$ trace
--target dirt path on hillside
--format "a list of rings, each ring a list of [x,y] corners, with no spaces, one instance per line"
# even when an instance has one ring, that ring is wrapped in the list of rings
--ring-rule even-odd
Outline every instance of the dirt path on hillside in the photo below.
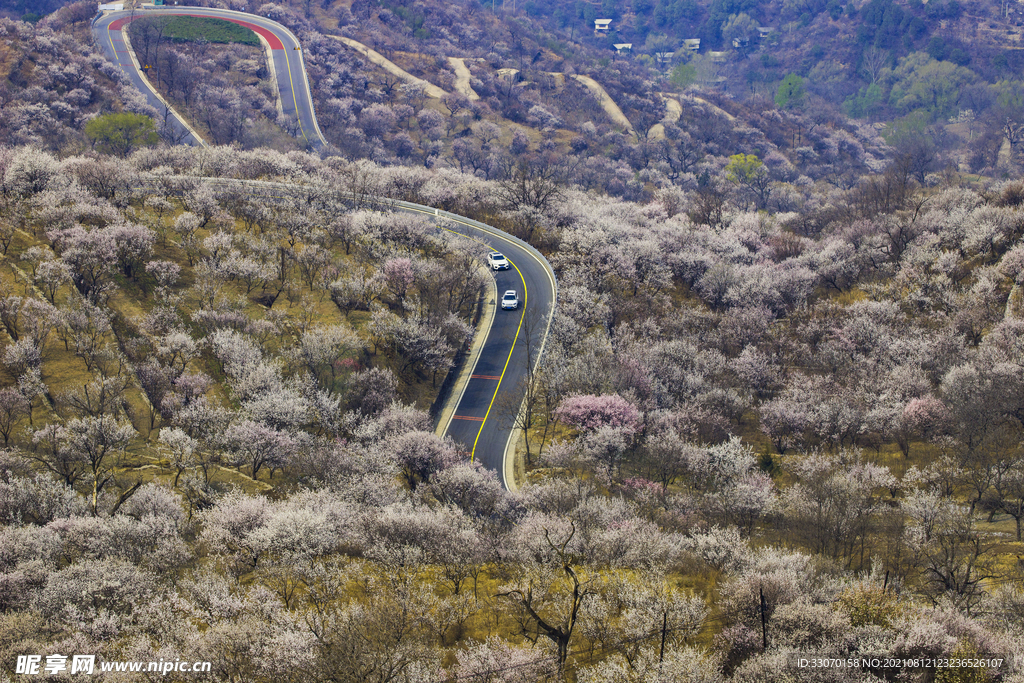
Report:
[[[369,47],[351,38],[340,36],[329,36],[344,43],[364,56],[373,63],[385,69],[408,83],[421,86],[429,97],[440,99],[448,94],[445,90],[411,74]],[[649,134],[650,139],[658,139],[664,137],[664,125],[677,122],[682,114],[682,98],[707,107],[711,111],[731,121],[737,121],[735,117],[719,107],[701,98],[691,95],[685,95],[678,99],[663,95],[666,106],[666,114],[661,123],[655,125]],[[600,83],[587,76],[574,74],[573,78],[585,86],[589,90],[612,121],[635,137],[635,130],[621,109]],[[479,95],[472,89],[470,72],[465,58],[446,57],[456,76],[455,89],[473,101],[479,101]],[[498,74],[504,77],[510,75],[514,78],[518,71],[514,69],[499,69]],[[564,85],[565,74],[554,72],[550,73]]]
[[[472,101],[480,100],[479,96],[473,89],[471,85],[471,75],[470,71],[466,65],[464,58],[452,57],[448,57],[447,60],[452,67],[456,75],[455,89]]]
[[[997,166],[1006,167],[1010,164],[1011,159],[1012,149],[1010,142],[1004,138],[999,150],[997,157]]]
[[[632,125],[619,107],[603,87],[593,79],[587,76],[575,75],[570,76],[585,86],[595,98],[614,123],[626,129],[629,134],[635,135]],[[518,69],[511,68],[497,69],[498,75],[503,78],[510,78],[515,79],[519,73]],[[545,72],[555,78],[557,86],[564,87],[566,74],[559,72]]]
[[[572,77],[587,87],[597,100],[603,109],[616,124],[626,129],[629,134],[635,135],[635,132],[631,124],[620,108],[601,85],[593,79],[587,76],[577,74]]]
[[[1004,316],[1005,319],[1014,318],[1019,319],[1024,317],[1024,292],[1020,284],[1014,284],[1012,288],[1006,304]]]
[[[683,96],[707,107],[712,111],[727,118],[730,121],[736,121],[736,117],[732,115],[723,109],[701,98],[690,95]]]
[[[682,108],[678,100],[666,96],[661,94],[666,106],[666,113],[661,122],[653,126],[649,134],[650,139],[662,139],[665,135],[665,125],[674,123],[678,121],[682,113]]]
[[[335,35],[331,37],[344,43],[364,56],[372,62],[408,83],[422,87],[428,96],[440,100],[449,94],[439,87],[409,73],[379,53],[365,45],[350,38]]]
[[[667,111],[663,122],[669,124],[677,122],[681,116],[682,112],[682,107],[678,100],[664,96]]]

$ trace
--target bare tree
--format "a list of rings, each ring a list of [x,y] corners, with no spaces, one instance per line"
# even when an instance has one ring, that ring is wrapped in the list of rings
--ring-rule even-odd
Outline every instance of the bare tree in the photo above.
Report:
[[[14,387],[10,387],[0,390],[0,434],[3,438],[5,448],[9,443],[10,437],[17,422],[21,417],[29,415],[29,403],[19,390]]]
[[[376,83],[381,89],[388,103],[392,104],[397,94],[397,89],[402,84],[402,80],[397,76],[389,72],[385,72],[377,79]]]
[[[513,602],[520,611],[519,616],[522,633],[527,638],[546,637],[556,646],[559,668],[564,672],[570,643],[579,620],[581,609],[587,597],[594,593],[593,584],[594,578],[582,578],[580,571],[579,560],[567,549],[576,532],[576,525],[571,523],[571,529],[566,538],[558,542],[553,541],[548,530],[544,529],[544,538],[553,555],[549,565],[535,568],[540,571],[529,571],[519,579],[518,586],[498,595]]]
[[[35,431],[32,438],[33,450],[29,457],[47,470],[55,475],[67,486],[72,487],[86,475],[86,464],[80,453],[70,451],[63,446],[63,426],[57,423],[51,423]]]
[[[1016,529],[1016,535],[1018,542],[1022,540],[1022,524],[1024,524],[1024,456],[1018,452],[1011,457],[997,461],[995,468],[995,475],[992,487],[992,498],[991,502],[993,512],[1000,511],[1005,513],[1015,521]]]
[[[882,70],[889,59],[889,55],[885,50],[872,46],[864,50],[862,61],[861,69],[870,79],[872,83],[875,83]]]
[[[922,553],[921,564],[923,568],[923,592],[936,604],[946,599],[968,613],[984,598],[984,583],[995,576],[991,542],[975,527],[973,518],[967,510],[961,509],[952,502],[947,502],[931,532]]]
[[[1017,147],[1024,138],[1024,124],[1019,123],[1007,118],[1002,128],[1002,132],[1003,138],[1009,143],[1012,152]]]
[[[526,464],[529,468],[533,462],[534,453],[531,448],[531,430],[541,430],[534,434],[538,441],[536,455],[539,458],[556,423],[553,413],[558,400],[552,386],[548,383],[547,378],[539,366],[539,356],[545,316],[533,317],[528,315],[523,318],[519,341],[526,355],[526,373],[514,387],[502,393],[496,401],[495,407],[504,424],[510,425],[512,429],[522,431],[526,449]]]
[[[543,157],[521,157],[506,157],[501,162],[501,170],[502,180],[499,181],[498,196],[510,210],[519,210],[525,208],[533,208],[544,212],[554,201],[562,195],[561,184],[566,172],[559,160]]]
[[[451,93],[442,99],[442,103],[449,113],[449,117],[447,125],[449,136],[454,131],[458,124],[461,113],[470,109],[470,101],[466,96],[460,93]]]

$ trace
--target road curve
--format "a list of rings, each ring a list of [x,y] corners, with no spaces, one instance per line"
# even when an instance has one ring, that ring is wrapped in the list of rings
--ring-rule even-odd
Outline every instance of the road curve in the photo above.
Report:
[[[512,288],[519,292],[521,303],[518,311],[497,310],[478,359],[461,396],[455,397],[457,404],[445,434],[458,443],[463,451],[486,467],[495,471],[505,489],[515,490],[514,469],[515,438],[519,434],[514,420],[522,408],[525,382],[539,363],[550,327],[557,295],[557,281],[551,265],[537,250],[525,242],[493,227],[472,219],[424,205],[390,199],[372,198],[376,205],[427,216],[435,223],[438,231],[455,232],[481,243],[485,248],[501,251],[513,267],[495,274],[498,293]],[[191,178],[209,183],[214,188],[244,189],[265,198],[303,194],[301,185],[283,183],[215,178]]]
[[[300,44],[296,36],[281,24],[260,16],[228,10],[194,7],[166,8],[111,12],[95,19],[92,26],[94,38],[108,59],[120,67],[156,110],[166,115],[167,123],[177,140],[194,146],[205,144],[173,110],[168,108],[160,97],[140,72],[141,65],[136,64],[128,50],[121,30],[132,20],[153,16],[178,15],[217,18],[237,23],[256,32],[269,43],[284,115],[297,119],[299,135],[312,147],[318,149],[326,145],[317,123]]]
[[[461,234],[505,255],[512,267],[508,270],[494,272],[498,295],[509,289],[517,290],[520,298],[520,309],[513,311],[502,310],[498,301],[492,303],[497,309],[483,348],[444,434],[460,444],[463,450],[486,467],[496,471],[505,489],[515,489],[514,470],[515,437],[519,431],[514,422],[523,405],[526,382],[539,363],[550,327],[557,295],[557,281],[553,270],[547,260],[529,244],[495,228],[469,218],[409,202],[393,201],[393,207],[406,211],[434,216],[440,227]]]
[[[512,288],[520,293],[521,305],[518,311],[504,311],[498,308],[477,361],[460,396],[445,432],[472,458],[496,472],[505,489],[514,489],[515,419],[522,406],[526,380],[539,363],[550,326],[557,294],[555,273],[545,258],[530,245],[497,229],[474,220],[420,204],[390,200],[379,200],[398,210],[427,215],[434,218],[438,229],[459,233],[505,254],[513,268],[495,274],[498,293]],[[177,140],[197,146],[205,143],[167,106],[144,77],[126,46],[121,31],[127,23],[142,16],[169,15],[205,16],[229,20],[256,31],[270,44],[284,113],[297,118],[302,137],[315,149],[327,144],[318,128],[298,40],[286,27],[262,17],[226,10],[189,7],[156,10],[112,12],[93,21],[93,33],[109,59],[120,67],[157,110],[164,112]],[[282,183],[203,178],[215,186],[249,187],[253,192],[287,195],[302,192],[297,186]]]

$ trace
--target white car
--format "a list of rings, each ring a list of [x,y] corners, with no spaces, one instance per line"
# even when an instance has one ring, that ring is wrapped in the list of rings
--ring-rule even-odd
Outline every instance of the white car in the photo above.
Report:
[[[517,293],[515,290],[507,290],[504,294],[501,301],[501,308],[506,310],[511,309],[517,309],[519,305]]]
[[[509,268],[509,264],[506,258],[501,253],[493,252],[487,255],[490,266],[494,271],[501,270],[506,270]]]

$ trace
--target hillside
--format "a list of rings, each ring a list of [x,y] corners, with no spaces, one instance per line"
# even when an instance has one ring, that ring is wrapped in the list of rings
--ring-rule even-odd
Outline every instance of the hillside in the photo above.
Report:
[[[132,39],[160,87],[214,144],[190,149],[159,138],[161,120],[88,42],[88,3],[74,3],[36,22],[0,21],[0,421],[0,680],[62,665],[58,652],[170,668],[167,681],[422,683],[724,683],[803,682],[1021,683],[1024,633],[1024,196],[1015,119],[994,120],[1012,109],[1017,85],[980,48],[929,52],[936,34],[985,6],[871,4],[810,6],[680,2],[617,6],[614,37],[592,35],[592,5],[338,1],[258,4],[235,0],[230,6],[271,16],[295,32],[328,146],[304,151],[277,110],[258,48],[183,35],[174,43],[140,22]],[[541,362],[503,387],[505,356],[472,367],[488,388],[486,415],[460,414],[470,424],[511,426],[515,485],[507,488],[461,444],[432,430],[440,399],[470,340],[496,335],[485,314],[493,287],[521,269],[486,271],[489,244],[453,235],[441,213],[399,213],[389,199],[416,202],[488,223],[533,245],[558,277],[550,329],[529,329],[533,293],[520,291],[523,310],[504,311],[508,343]],[[776,11],[780,33],[711,55],[739,27],[771,21]],[[669,40],[696,35],[708,43],[697,54],[656,60]],[[800,655],[860,665],[822,673],[800,666]],[[636,38],[631,54],[613,54],[605,41]],[[968,117],[964,92],[992,98]],[[831,59],[835,90],[820,88]]]
[[[632,203],[565,186],[548,205],[516,204],[507,181],[482,181],[471,175],[224,148],[140,150],[126,163],[98,157],[54,159],[27,147],[3,152],[4,234],[2,321],[4,332],[0,430],[8,445],[0,475],[4,580],[20,588],[5,596],[4,658],[73,637],[106,660],[158,658],[157,650],[137,644],[159,631],[170,656],[212,661],[214,678],[280,679],[284,672],[234,648],[238,629],[259,648],[286,639],[322,674],[371,666],[425,666],[421,680],[484,679],[494,657],[537,680],[595,680],[634,658],[656,658],[665,623],[666,661],[633,660],[629,681],[663,670],[673,680],[745,681],[750,667],[786,667],[784,654],[811,621],[826,652],[1014,652],[1018,593],[1020,431],[1022,226],[1019,182],[984,193],[951,184],[930,193],[892,173],[795,213],[754,212],[756,164],[732,159],[719,196],[664,188],[653,202]],[[353,187],[457,210],[517,230],[544,246],[560,277],[560,298],[543,364],[528,386],[524,489],[512,495],[427,429],[429,418],[412,404],[470,332],[465,316],[479,286],[480,246],[438,239],[424,220],[343,207],[338,194]],[[74,595],[97,595],[112,572],[159,604],[159,626],[117,597],[100,606],[78,600],[76,621],[43,629],[30,619],[60,613],[52,594],[68,583]],[[579,631],[565,639],[570,648],[531,646],[521,629],[560,616],[572,594],[565,567],[587,582]],[[298,185],[295,202],[248,197],[192,179],[196,172],[246,180],[285,179]],[[746,609],[751,588],[764,591],[770,627]],[[203,607],[224,591],[241,601],[226,614]],[[939,645],[903,644],[921,627],[939,635]],[[630,601],[658,602],[639,628]],[[159,191],[135,191],[142,173],[162,178]],[[941,578],[970,568],[980,580],[950,585]],[[321,638],[302,625],[316,618],[337,635]],[[771,629],[768,649],[752,644],[753,628]],[[542,614],[529,590],[546,585]],[[968,544],[970,553],[948,555],[951,544]]]
[[[194,17],[144,17],[132,22],[128,32],[131,45],[141,63],[145,65],[148,80],[175,109],[188,118],[190,124],[206,140],[215,144],[240,144],[246,148],[271,147],[284,151],[297,149],[299,145],[283,128],[290,124],[279,120],[276,86],[266,60],[266,55],[254,31],[230,22]]]
[[[1020,14],[1014,6],[996,3],[900,3],[887,0],[864,3],[699,3],[693,2],[619,3],[602,15],[596,3],[526,3],[515,13],[508,2],[501,9],[466,3],[457,21],[451,9],[427,11],[422,5],[368,2],[334,3],[293,19],[328,32],[341,31],[375,46],[400,53],[413,41],[416,53],[429,53],[436,61],[412,59],[439,85],[456,81],[445,62],[446,57],[470,58],[486,91],[494,71],[585,73],[600,82],[633,118],[657,120],[663,112],[657,93],[698,86],[705,92],[718,92],[755,113],[770,109],[837,122],[846,114],[867,122],[884,122],[887,140],[919,150],[931,171],[951,166],[961,171],[1002,172],[1018,164],[1016,130],[1021,125]],[[520,124],[535,103],[558,115],[557,108],[535,96],[524,105],[490,100],[481,95],[491,111]],[[610,32],[596,35],[593,22],[599,16],[612,20]],[[569,115],[555,125],[580,132]],[[682,40],[700,38],[700,50],[687,50]],[[631,48],[617,54],[614,44],[631,44]]]
[[[139,107],[142,97],[133,90],[125,91],[120,85],[117,70],[93,50],[87,29],[90,15],[83,17],[63,9],[52,21],[52,27],[36,27],[31,24],[0,19],[0,96],[4,104],[0,111],[0,135],[10,144],[32,144],[45,147],[81,150],[85,142],[81,129],[90,116],[117,106]]]

